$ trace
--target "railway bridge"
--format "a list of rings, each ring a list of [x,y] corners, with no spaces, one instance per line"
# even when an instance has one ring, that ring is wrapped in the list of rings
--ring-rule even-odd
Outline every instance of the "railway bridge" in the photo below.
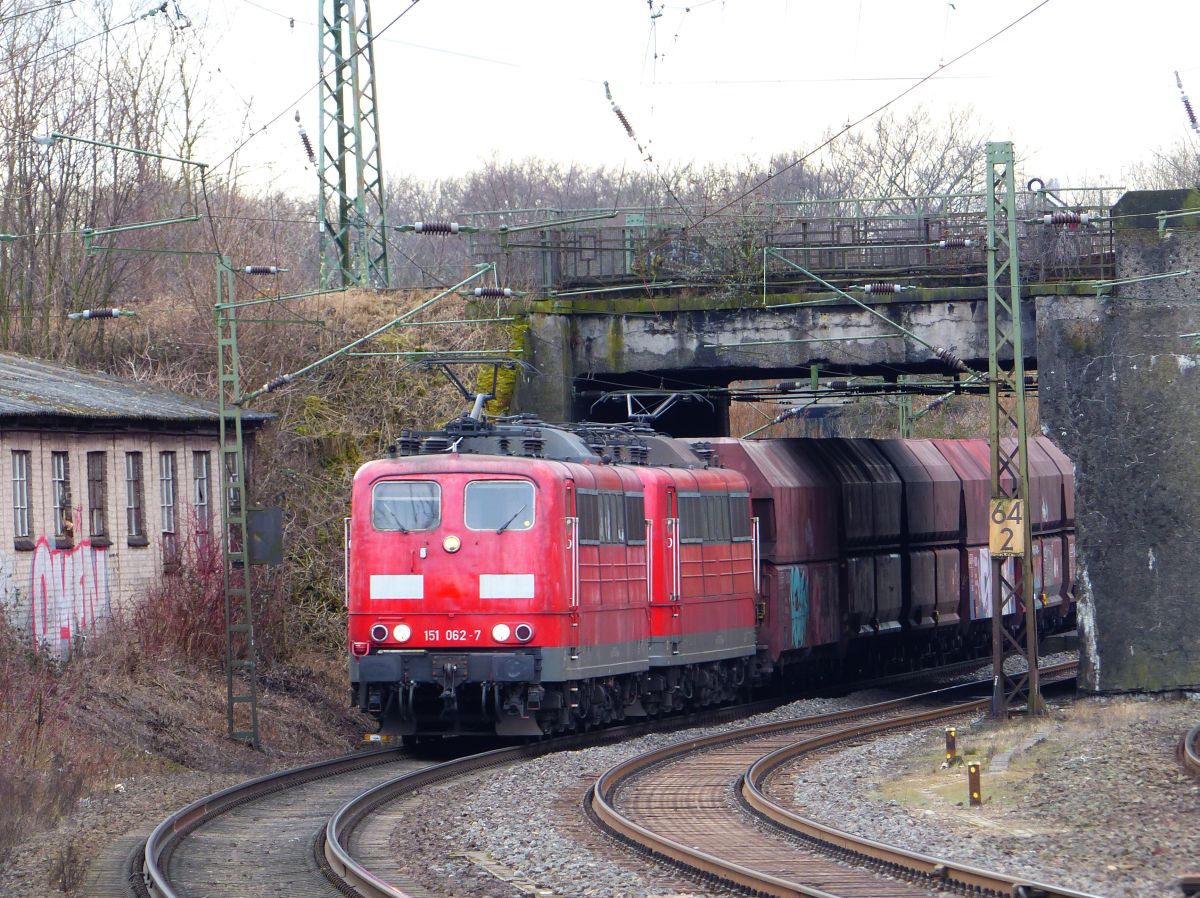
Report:
[[[727,435],[729,402],[745,396],[729,384],[774,379],[808,393],[834,391],[851,377],[858,388],[874,389],[907,375],[956,376],[963,367],[987,370],[988,346],[984,195],[947,197],[777,204],[733,216],[679,208],[556,213],[536,224],[509,228],[481,214],[473,222],[490,236],[474,238],[477,257],[499,259],[508,278],[537,284],[534,301],[522,305],[528,326],[521,348],[528,372],[517,389],[516,406],[554,420],[624,420],[631,407],[651,414],[673,398],[694,400],[670,405],[655,419],[659,429],[682,435]],[[1114,228],[1101,190],[1052,192],[1037,188],[1019,195],[1024,351],[1030,368],[1036,367],[1036,304],[1043,299],[1092,295],[1115,274]]]
[[[483,214],[474,223],[487,229],[473,238],[479,258],[502,259],[502,274],[538,285],[533,297],[509,308],[524,317],[516,338],[527,367],[516,388],[515,407],[553,419],[624,420],[630,411],[644,413],[658,429],[684,436],[727,434],[729,402],[746,397],[738,381],[772,381],[779,397],[906,389],[913,374],[943,390],[968,387],[969,371],[987,371],[988,340],[983,196],[770,205],[737,216],[682,209],[539,213],[533,225],[509,227]],[[1035,184],[1018,198],[1023,354],[1038,386],[1041,426],[1072,458],[1076,467],[1077,581],[1084,688],[1099,692],[1200,690],[1200,614],[1194,565],[1200,520],[1200,280],[1200,190],[1146,191],[1107,197],[1103,191],[1047,191]]]

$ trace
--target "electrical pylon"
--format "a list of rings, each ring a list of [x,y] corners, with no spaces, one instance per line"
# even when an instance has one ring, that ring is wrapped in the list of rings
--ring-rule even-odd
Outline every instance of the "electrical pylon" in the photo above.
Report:
[[[320,182],[319,213],[320,217],[321,283],[325,289],[347,286],[389,287],[383,176],[378,120],[378,110],[369,0],[318,0],[320,92],[318,171]]]

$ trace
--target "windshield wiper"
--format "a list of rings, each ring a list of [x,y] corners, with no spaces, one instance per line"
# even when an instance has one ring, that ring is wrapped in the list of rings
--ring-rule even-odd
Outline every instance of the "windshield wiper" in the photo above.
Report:
[[[524,503],[513,515],[508,518],[505,523],[500,526],[496,531],[497,535],[507,529],[512,522],[527,508],[528,503]]]
[[[400,516],[391,508],[387,506],[384,506],[384,510],[387,518],[391,521],[400,532],[407,535],[410,530],[406,529],[400,519]]]

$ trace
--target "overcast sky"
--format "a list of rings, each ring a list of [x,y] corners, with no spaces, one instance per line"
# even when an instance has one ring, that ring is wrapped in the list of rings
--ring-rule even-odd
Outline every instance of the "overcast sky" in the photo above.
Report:
[[[1059,178],[1063,184],[1118,183],[1126,166],[1179,139],[1193,139],[1172,73],[1178,69],[1200,108],[1200,2],[1190,0],[1018,0],[703,0],[649,5],[643,0],[421,0],[373,0],[375,33],[409,10],[377,39],[376,59],[385,170],[390,174],[433,178],[458,176],[489,158],[539,157],[635,170],[648,166],[611,112],[604,90],[605,81],[658,164],[722,162],[807,151],[827,129],[861,117],[930,73],[938,73],[892,107],[901,114],[919,102],[937,113],[948,106],[975,108],[986,139],[1015,141],[1023,177]],[[247,100],[253,128],[284,110],[288,114],[248,143],[239,159],[256,182],[307,191],[311,184],[291,113],[298,108],[311,134],[317,130],[317,92],[295,101],[317,78],[316,2],[309,0],[210,0],[205,28],[211,85],[227,96],[230,116]],[[236,145],[240,126],[235,115],[206,151],[216,159]],[[1027,13],[1027,17],[958,62],[950,61]],[[185,9],[205,7],[201,0],[180,0]]]

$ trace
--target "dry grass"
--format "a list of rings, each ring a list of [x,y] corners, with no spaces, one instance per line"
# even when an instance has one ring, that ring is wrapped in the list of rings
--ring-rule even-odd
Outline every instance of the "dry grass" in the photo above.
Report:
[[[195,533],[182,541],[177,570],[64,664],[32,653],[14,632],[0,633],[0,825],[0,869],[9,860],[15,847],[33,832],[52,827],[72,811],[81,798],[138,774],[199,770],[257,773],[267,758],[344,751],[368,726],[347,708],[344,661],[335,649],[299,665],[270,664],[276,648],[287,641],[284,626],[293,625],[277,577],[256,585],[256,628],[262,668],[259,716],[265,755],[226,740],[226,686],[222,666],[225,651],[222,570],[217,541]],[[67,851],[51,861],[51,876],[64,891],[78,885],[83,864]]]
[[[1029,777],[1060,762],[1065,745],[1078,746],[1106,732],[1138,724],[1155,705],[1136,701],[1114,701],[1102,703],[1077,702],[1039,718],[1014,718],[1004,722],[986,721],[979,725],[958,728],[958,750],[965,762],[980,761],[983,802],[1001,811],[1017,809],[1027,790]],[[902,762],[893,776],[881,785],[878,796],[896,801],[915,810],[931,810],[943,813],[968,804],[966,765],[942,768],[944,742],[939,733],[931,733],[921,747]],[[1012,753],[1007,769],[1001,772],[990,769],[993,760],[1004,751]]]
[[[0,631],[0,767],[0,849],[0,867],[6,862],[15,844],[31,829],[56,822],[112,764],[117,754],[107,745],[86,738],[86,733],[72,721],[71,709],[80,701],[80,682],[73,672],[59,667],[57,663],[28,652],[11,631]]]
[[[138,776],[190,770],[255,774],[267,767],[347,751],[369,726],[347,707],[344,662],[331,654],[301,666],[277,664],[265,668],[261,674],[259,710],[262,752],[226,740],[225,678],[218,664],[185,659],[182,649],[200,644],[160,641],[153,648],[143,644],[146,620],[134,625],[117,623],[64,666],[29,653],[11,633],[0,644],[0,826],[0,870],[5,866],[16,846],[36,832],[51,828],[75,809],[81,799]],[[65,854],[49,860],[61,887],[78,883],[81,859]]]

